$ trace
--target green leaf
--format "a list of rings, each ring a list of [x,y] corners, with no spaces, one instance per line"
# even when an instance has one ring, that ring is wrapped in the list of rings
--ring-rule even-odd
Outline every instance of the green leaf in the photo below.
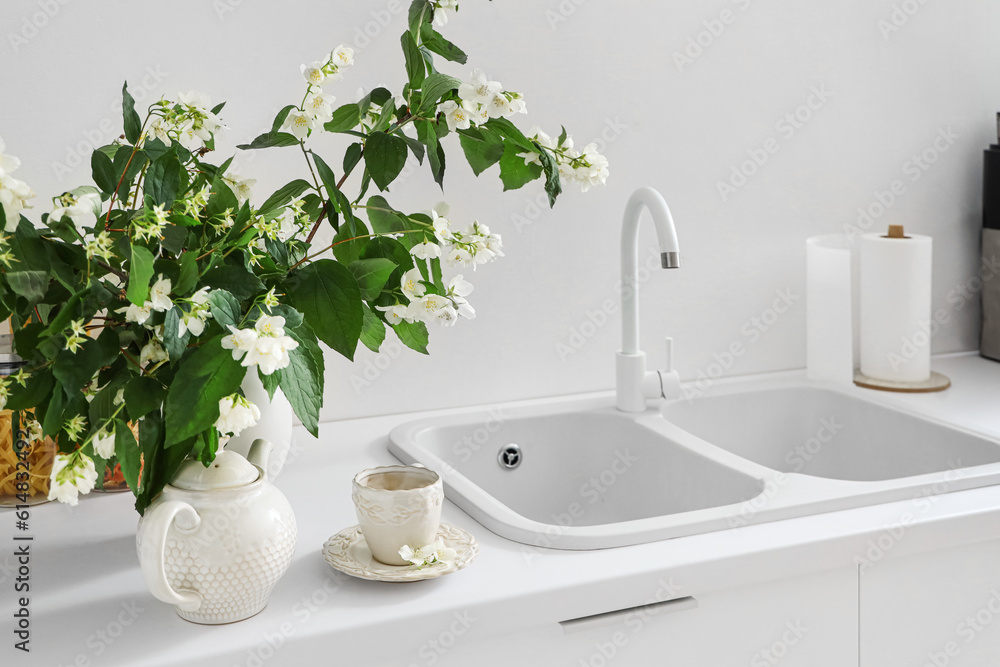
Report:
[[[446,39],[436,31],[431,23],[425,23],[420,27],[421,42],[424,47],[450,61],[462,64],[466,64],[467,60],[467,55],[458,47]]]
[[[363,322],[362,300],[356,279],[349,270],[334,260],[324,259],[308,264],[293,277],[287,290],[293,304],[305,317],[306,321],[321,341],[349,359],[353,359]]]
[[[540,177],[542,173],[542,167],[534,163],[525,163],[524,156],[518,153],[519,149],[514,142],[505,142],[504,152],[499,162],[500,166],[500,174],[504,187],[504,191],[517,189]]]
[[[242,150],[253,150],[274,147],[285,147],[299,144],[299,140],[293,135],[289,133],[279,132],[268,132],[258,136],[249,144],[241,144],[236,147]]]
[[[303,179],[296,179],[281,188],[269,197],[259,209],[260,214],[266,217],[269,214],[286,205],[291,201],[313,186]]]
[[[203,283],[215,289],[225,290],[240,300],[246,300],[264,291],[264,285],[258,277],[241,266],[231,265],[223,265],[215,268],[207,272],[202,278]]]
[[[148,167],[143,185],[146,195],[152,198],[154,203],[163,206],[169,206],[176,198],[180,188],[181,176],[181,166],[176,156],[171,152],[152,163]]]
[[[404,32],[401,36],[401,45],[405,59],[405,66],[410,87],[414,89],[419,88],[425,77],[425,69],[423,57],[413,35],[408,32]]]
[[[558,166],[555,159],[547,149],[538,146],[539,156],[546,176],[545,189],[550,204],[550,208],[554,206],[557,197],[562,191]]]
[[[423,83],[422,90],[422,98],[420,106],[420,110],[427,111],[435,109],[441,98],[448,93],[457,90],[462,82],[458,79],[452,76],[437,72],[428,75]]]
[[[64,349],[56,358],[53,368],[53,375],[69,392],[78,392],[88,383],[101,366],[101,351],[100,347],[95,339],[87,338],[75,353]]]
[[[280,133],[280,128],[284,123],[290,111],[296,108],[295,105],[290,104],[281,109],[276,116],[273,122],[270,134],[275,135]]]
[[[397,233],[408,229],[410,225],[406,216],[402,213],[392,208],[382,196],[374,195],[368,199],[366,211],[374,233]]]
[[[428,0],[414,0],[409,8],[408,15],[408,25],[410,33],[414,38],[420,34],[420,29],[423,24],[431,21],[433,17],[433,8]]]
[[[428,333],[425,324],[422,322],[411,323],[402,321],[396,324],[390,325],[397,335],[399,339],[403,344],[412,349],[423,354],[428,354],[427,347],[429,339]]]
[[[124,386],[123,395],[130,420],[135,421],[144,417],[151,412],[160,408],[168,391],[156,380],[147,376],[140,376],[132,379]]]
[[[314,333],[307,326],[296,328],[286,328],[285,333],[300,344],[297,348],[289,352],[290,365],[274,372],[282,390],[302,424],[314,437],[318,437],[318,421],[323,402],[323,396],[325,365],[323,353],[318,344]]]
[[[274,395],[279,386],[278,376],[276,372],[269,375],[262,374],[258,366],[258,377],[266,391],[267,392],[269,401],[273,401]]]
[[[184,296],[196,285],[198,278],[198,268],[197,259],[195,253],[190,251],[182,253],[180,264],[179,277],[173,288],[173,294],[177,296]]]
[[[328,216],[336,231],[339,230],[338,217],[334,214],[339,212],[342,207],[338,195],[345,200],[347,199],[340,191],[337,185],[337,180],[333,171],[326,162],[314,153],[313,157],[319,177],[327,191],[328,196],[332,202],[333,211],[328,211]],[[347,214],[351,214],[348,201]]]
[[[398,135],[407,145],[420,164],[423,164],[423,161],[425,152],[423,144],[417,139],[411,137],[400,131]]]
[[[356,232],[352,232],[347,226],[342,226],[333,239],[334,244],[332,250],[334,255],[341,264],[348,265],[352,262],[360,258],[363,249],[370,239],[365,238],[355,238],[367,235],[369,231],[362,221],[357,221],[357,227]]]
[[[175,225],[169,225],[163,228],[161,243],[163,247],[172,253],[179,254],[185,246],[188,235],[188,231],[186,227]]]
[[[7,410],[15,411],[38,407],[48,397],[52,394],[55,383],[52,373],[48,370],[31,373],[24,388],[14,383],[11,389],[11,394],[5,406]]]
[[[360,259],[351,263],[348,267],[357,281],[363,300],[370,301],[376,299],[380,294],[388,279],[397,268],[395,263],[388,259],[382,258],[374,258],[370,259]]]
[[[92,173],[94,181],[103,192],[109,194],[113,192],[117,186],[117,180],[115,176],[113,163],[111,158],[101,151],[94,151],[91,158]]]
[[[211,312],[215,321],[227,331],[229,326],[237,326],[242,318],[242,311],[240,303],[231,293],[223,289],[214,289],[209,292],[209,304]]]
[[[191,335],[190,331],[185,331],[184,336],[179,336],[179,326],[181,319],[182,313],[179,307],[175,306],[166,313],[164,320],[164,331],[163,336],[164,348],[167,353],[169,358],[172,363],[178,361],[183,355],[187,349],[187,345]]]
[[[40,408],[36,409],[36,415],[40,421],[45,435],[55,437],[63,427],[63,417],[66,407],[66,393],[61,385],[57,384],[52,392],[51,396],[44,409]],[[38,416],[39,411],[44,413]]]
[[[375,314],[367,304],[364,304],[364,317],[363,326],[360,338],[361,342],[369,349],[374,352],[378,352],[385,338],[386,332],[384,323]]]
[[[354,103],[349,103],[340,107],[333,112],[332,119],[324,124],[324,129],[329,132],[340,133],[356,128],[360,124],[361,114],[359,105]]]
[[[172,479],[178,468],[191,451],[191,447],[164,447],[165,430],[163,423],[158,414],[153,412],[139,423],[140,436],[139,440],[143,458],[143,468],[140,491],[135,507],[141,515],[149,504],[160,492],[170,479]]]
[[[497,132],[506,139],[513,142],[523,152],[537,152],[536,144],[526,137],[512,122],[505,118],[493,118],[488,121],[484,128]]]
[[[333,201],[335,211],[343,216],[345,223],[345,228],[353,235],[357,235],[357,225],[360,224],[364,227],[363,223],[359,223],[356,218],[350,201],[344,193],[340,190],[335,190]]]
[[[345,153],[343,164],[344,173],[351,173],[362,157],[362,143],[354,143],[349,146]]]
[[[191,438],[213,426],[219,416],[219,401],[237,391],[246,373],[239,361],[233,359],[231,351],[221,347],[221,336],[212,339],[199,347],[185,362],[179,366],[168,391],[165,406],[166,446],[170,447]]]
[[[105,327],[97,339],[101,352],[100,363],[100,367],[110,366],[121,354],[119,334],[112,327]]]
[[[127,299],[132,303],[141,307],[148,300],[151,279],[154,271],[154,258],[150,251],[142,246],[133,246],[131,248],[131,256],[128,285],[126,295]]]
[[[123,100],[123,110],[124,132],[127,140],[134,145],[139,141],[142,124],[140,119],[135,109],[135,101],[128,91],[126,82],[123,86],[122,92]]]
[[[443,180],[445,169],[445,156],[443,148],[440,144],[435,122],[422,122],[417,124],[418,136],[420,140],[427,148],[427,155],[434,179],[443,190]]]
[[[49,282],[49,274],[44,271],[15,271],[4,274],[7,283],[13,292],[25,298],[31,303],[36,303],[43,298],[47,289]]]
[[[115,437],[115,454],[120,465],[123,476],[129,488],[138,496],[139,490],[138,484],[141,467],[141,451],[135,438],[129,426],[122,419],[116,419],[114,423]]]
[[[369,136],[365,146],[364,156],[367,169],[376,185],[383,191],[396,178],[405,165],[407,154],[407,147],[405,142],[398,137],[381,132],[373,132]]]
[[[504,152],[504,145],[502,139],[493,132],[485,131],[478,132],[481,138],[477,139],[466,133],[460,133],[460,142],[468,162],[477,176],[500,160]]]

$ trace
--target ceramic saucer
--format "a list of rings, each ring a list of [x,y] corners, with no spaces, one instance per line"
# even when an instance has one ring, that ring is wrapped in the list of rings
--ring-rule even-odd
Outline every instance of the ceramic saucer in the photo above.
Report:
[[[418,568],[410,566],[396,566],[384,564],[374,559],[358,525],[345,529],[327,540],[322,549],[323,559],[336,569],[352,576],[368,580],[390,582],[410,582],[436,578],[463,569],[478,556],[479,547],[475,539],[469,532],[442,522],[438,531],[438,537],[444,541],[445,545],[457,551],[457,558],[451,562],[435,564]]]

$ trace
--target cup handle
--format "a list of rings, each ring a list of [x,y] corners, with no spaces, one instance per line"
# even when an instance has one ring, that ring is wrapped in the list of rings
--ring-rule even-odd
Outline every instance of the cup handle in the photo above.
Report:
[[[148,509],[143,519],[144,526],[143,537],[140,544],[139,560],[144,579],[149,589],[157,599],[177,606],[184,611],[194,612],[201,607],[202,597],[194,591],[175,591],[168,582],[165,569],[165,549],[167,532],[177,516],[183,513],[193,525],[192,531],[201,524],[201,518],[190,504],[180,501],[172,500]]]

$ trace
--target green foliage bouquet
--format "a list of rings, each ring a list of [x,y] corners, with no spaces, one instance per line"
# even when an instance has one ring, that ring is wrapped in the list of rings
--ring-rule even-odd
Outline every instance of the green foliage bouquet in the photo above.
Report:
[[[466,298],[473,288],[456,269],[473,268],[503,255],[501,237],[479,221],[457,226],[444,209],[404,214],[371,188],[387,193],[411,153],[443,184],[447,135],[456,133],[464,155],[477,175],[497,164],[505,191],[542,178],[551,204],[570,180],[585,190],[607,178],[607,162],[591,145],[577,151],[564,129],[555,139],[537,129],[525,134],[509,119],[526,111],[523,98],[475,69],[467,83],[437,70],[434,56],[464,65],[467,56],[437,31],[458,4],[451,0],[414,0],[401,41],[407,81],[399,95],[378,87],[359,101],[335,107],[330,88],[353,64],[353,50],[339,46],[321,60],[301,68],[305,86],[301,102],[283,107],[268,131],[240,149],[291,147],[302,152],[305,178],[293,180],[258,205],[251,198],[254,180],[233,175],[231,158],[215,166],[204,159],[214,150],[223,107],[197,91],[154,102],[141,118],[126,86],[123,90],[124,135],[92,154],[93,183],[55,197],[53,209],[36,225],[22,215],[34,194],[12,174],[20,162],[0,150],[0,272],[0,317],[11,318],[16,352],[28,363],[15,375],[0,379],[0,407],[33,417],[20,427],[32,438],[57,437],[61,452],[53,468],[51,497],[75,504],[79,495],[100,484],[104,465],[118,463],[142,513],[187,456],[209,464],[228,438],[255,424],[261,412],[240,393],[247,372],[255,372],[271,396],[280,387],[306,429],[316,436],[324,386],[323,343],[351,360],[359,342],[377,352],[390,328],[406,346],[426,354],[428,323],[448,325],[476,314]],[[319,133],[338,133],[352,138],[341,161],[328,162],[310,148],[310,140]],[[314,237],[324,224],[332,226],[333,242],[314,248]],[[345,185],[352,173],[360,173],[357,195],[347,195]]]

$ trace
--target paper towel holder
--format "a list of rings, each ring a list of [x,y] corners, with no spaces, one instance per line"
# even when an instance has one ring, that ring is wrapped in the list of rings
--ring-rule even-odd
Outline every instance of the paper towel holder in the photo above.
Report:
[[[949,377],[932,370],[930,378],[921,382],[902,382],[872,378],[863,374],[859,371],[855,371],[854,380],[855,385],[863,388],[900,393],[929,393],[943,391],[952,386]]]

